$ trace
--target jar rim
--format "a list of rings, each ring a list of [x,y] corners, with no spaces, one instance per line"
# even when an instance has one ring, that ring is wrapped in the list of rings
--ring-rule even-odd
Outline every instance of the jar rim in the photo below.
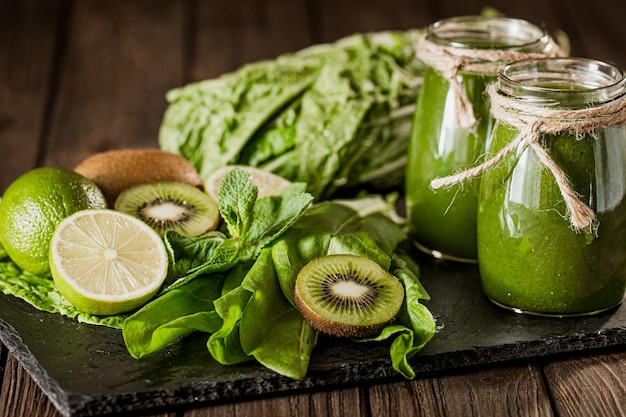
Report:
[[[523,50],[539,48],[539,51],[549,43],[549,37],[547,31],[541,27],[522,19],[503,16],[466,15],[448,18],[436,21],[427,27],[427,37],[432,41],[443,46],[470,49],[490,49]],[[507,42],[502,42],[504,35],[508,36]]]
[[[596,59],[577,57],[544,57],[526,59],[510,63],[503,66],[499,73],[498,80],[498,90],[508,96],[545,106],[557,106],[577,108],[591,105],[596,106],[615,100],[626,95],[626,71],[614,64]]]

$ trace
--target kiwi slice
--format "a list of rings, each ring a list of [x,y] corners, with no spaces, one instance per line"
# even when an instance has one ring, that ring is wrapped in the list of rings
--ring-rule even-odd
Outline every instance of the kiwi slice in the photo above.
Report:
[[[342,254],[319,257],[306,264],[298,273],[295,290],[295,304],[305,320],[313,327],[324,333],[337,336],[364,337],[375,335],[396,317],[402,305],[404,297],[404,287],[400,281],[374,261],[356,255]]]
[[[119,195],[115,202],[115,209],[137,217],[152,227],[162,236],[166,230],[171,229],[187,237],[195,237],[218,227],[220,216],[218,206],[208,194],[190,185],[176,182],[161,182],[136,185],[125,190]]]

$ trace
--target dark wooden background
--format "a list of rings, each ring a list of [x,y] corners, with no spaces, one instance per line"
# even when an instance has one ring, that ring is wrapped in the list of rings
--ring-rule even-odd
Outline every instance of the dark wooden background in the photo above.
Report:
[[[89,155],[106,149],[132,147],[157,147],[157,133],[166,104],[165,91],[192,81],[215,77],[247,63],[359,32],[424,27],[437,19],[479,12],[488,5],[507,15],[527,19],[552,31],[563,30],[570,38],[573,55],[603,59],[626,67],[626,3],[622,0],[495,0],[488,2],[473,0],[212,0],[0,0],[0,194],[20,174],[39,165],[72,167]],[[249,400],[185,410],[169,410],[148,415],[173,417],[228,416],[353,416],[601,416],[626,415],[626,349],[558,357],[440,374],[410,382],[368,386]],[[0,416],[61,416],[7,350],[0,345]]]

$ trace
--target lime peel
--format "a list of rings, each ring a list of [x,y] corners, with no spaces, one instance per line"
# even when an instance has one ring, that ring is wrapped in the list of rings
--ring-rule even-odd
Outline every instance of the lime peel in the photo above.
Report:
[[[106,201],[101,191],[93,182],[73,171],[58,167],[39,167],[23,174],[9,185],[0,204],[0,242],[13,261],[23,269],[40,276],[48,277],[50,273],[48,261],[49,243],[56,227],[64,218],[79,210],[90,209],[103,209],[107,207]]]

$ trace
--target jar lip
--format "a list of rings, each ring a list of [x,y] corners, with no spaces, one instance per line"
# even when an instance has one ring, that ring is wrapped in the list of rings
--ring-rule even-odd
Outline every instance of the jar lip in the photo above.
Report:
[[[595,59],[579,57],[541,57],[521,60],[504,65],[499,72],[498,83],[498,89],[506,95],[517,96],[546,104],[556,105],[571,101],[575,98],[588,104],[599,105],[626,95],[626,71],[611,63]]]
[[[464,15],[438,20],[427,27],[427,37],[432,41],[444,46],[469,49],[500,49],[511,50],[526,49],[547,44],[550,37],[544,28],[522,19],[502,16]],[[489,45],[484,43],[478,44],[478,40],[496,40],[493,36],[493,30],[510,27],[508,34],[515,37],[515,42]],[[464,38],[462,40],[457,32],[462,29],[466,30]],[[527,36],[523,37],[524,32]]]

